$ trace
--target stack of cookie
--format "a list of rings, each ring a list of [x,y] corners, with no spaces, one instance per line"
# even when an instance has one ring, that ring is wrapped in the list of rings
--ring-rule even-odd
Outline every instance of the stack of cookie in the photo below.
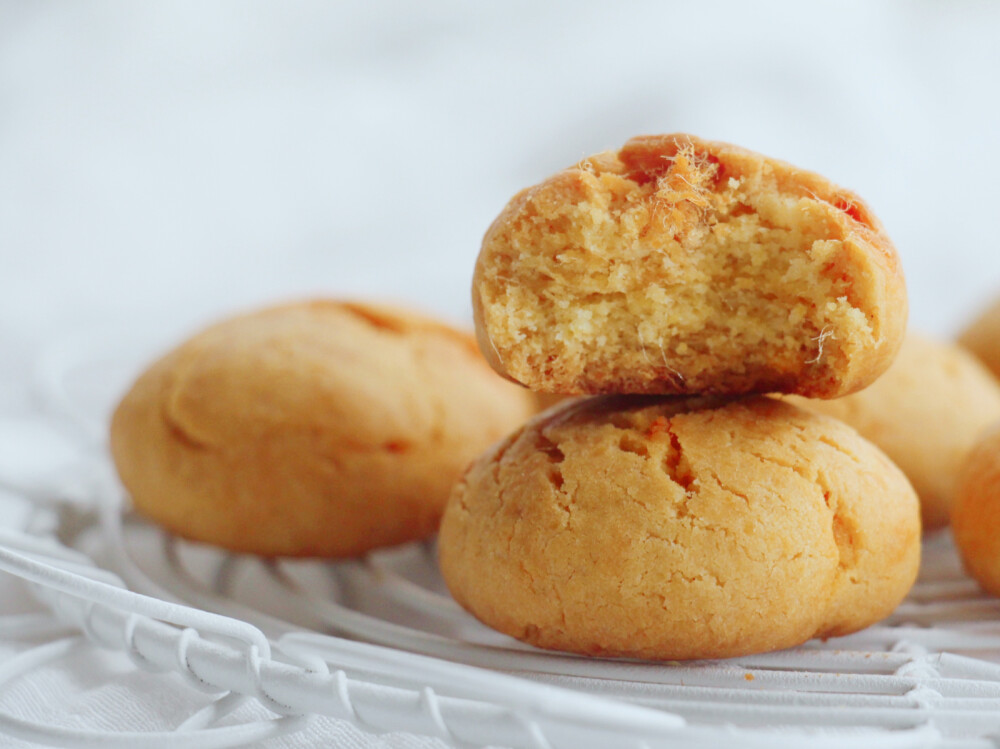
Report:
[[[535,645],[590,654],[666,659],[724,657],[792,646],[812,637],[847,634],[883,618],[902,600],[916,577],[920,547],[919,503],[907,479],[885,455],[842,422],[763,394],[785,393],[827,400],[861,390],[886,371],[901,344],[907,312],[904,284],[896,252],[878,221],[856,196],[813,174],[729,145],[676,135],[632,139],[619,152],[599,154],[515,196],[487,233],[475,272],[473,296],[480,347],[498,373],[540,392],[598,396],[569,401],[537,417],[475,461],[451,495],[440,534],[440,567],[455,598],[485,623]]]

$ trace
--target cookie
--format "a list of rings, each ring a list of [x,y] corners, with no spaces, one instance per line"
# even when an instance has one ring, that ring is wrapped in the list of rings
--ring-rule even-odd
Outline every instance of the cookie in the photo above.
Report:
[[[1000,377],[1000,299],[987,309],[971,324],[959,335],[959,343],[973,353],[995,376]]]
[[[1000,595],[1000,424],[986,432],[972,449],[963,465],[958,478],[951,514],[952,535],[967,570],[984,589],[995,595]]]
[[[238,551],[266,555],[342,557],[431,535],[435,530],[452,484],[474,456],[528,418],[536,409],[531,394],[498,378],[482,359],[471,336],[414,313],[363,304],[317,301],[265,309],[217,323],[176,348],[144,372],[116,409],[111,426],[111,448],[116,467],[137,511],[178,535]]]
[[[481,350],[498,372],[534,390],[565,393],[720,393],[785,392],[830,399],[868,386],[888,367],[902,339],[907,313],[905,285],[896,251],[876,217],[857,196],[820,176],[734,146],[680,134],[634,138],[618,151],[596,155],[516,195],[486,233],[473,279],[473,304]]]
[[[586,654],[672,660],[737,656],[792,646],[809,639],[847,634],[884,618],[902,600],[916,577],[920,551],[919,503],[904,475],[880,451],[843,423],[760,395],[726,403],[717,399],[602,396],[574,401],[539,416],[474,462],[452,493],[439,534],[439,560],[444,579],[457,601],[488,626],[537,646]]]
[[[970,354],[956,345],[932,340],[909,333],[894,363],[880,379],[863,391],[836,400],[809,400],[795,397],[788,400],[844,421],[884,451],[907,475],[920,498],[923,530],[939,528],[947,524],[957,475],[964,458],[984,429],[1000,418],[1000,385],[985,367]]]

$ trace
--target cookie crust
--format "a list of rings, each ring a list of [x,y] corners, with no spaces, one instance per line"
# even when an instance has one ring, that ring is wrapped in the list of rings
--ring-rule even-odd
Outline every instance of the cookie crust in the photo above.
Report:
[[[908,477],[920,498],[923,529],[928,531],[947,526],[958,473],[968,453],[986,428],[1000,419],[1000,386],[990,372],[970,354],[956,345],[919,336],[910,332],[889,370],[870,387],[846,397],[832,400],[810,400],[794,397],[788,399],[797,405],[838,418],[851,426],[885,452]]]
[[[873,382],[888,366],[901,342],[907,314],[905,285],[896,251],[878,220],[859,197],[820,176],[733,145],[675,134],[632,138],[620,151],[598,154],[516,195],[487,231],[475,269],[472,297],[480,349],[498,372],[537,391],[567,393],[718,393],[785,392],[829,399],[858,390]]]
[[[981,437],[968,456],[959,475],[951,515],[952,535],[966,569],[987,592],[1000,596],[1000,426],[995,426]]]
[[[974,354],[996,377],[1000,378],[1000,298],[982,312],[959,336],[959,343]]]
[[[580,400],[541,415],[476,461],[453,492],[438,537],[441,571],[455,599],[487,625],[537,646],[594,655],[673,660],[728,657],[794,646],[810,638],[848,634],[886,617],[903,598],[916,577],[920,551],[918,499],[903,475],[880,451],[840,422],[763,396],[736,400],[607,396]]]

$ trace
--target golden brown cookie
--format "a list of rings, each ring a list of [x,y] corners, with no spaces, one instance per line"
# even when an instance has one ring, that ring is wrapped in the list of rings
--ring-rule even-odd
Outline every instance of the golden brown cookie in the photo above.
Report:
[[[473,304],[481,350],[498,372],[535,390],[566,393],[708,393],[787,392],[830,399],[865,387],[888,367],[901,341],[907,315],[906,291],[897,255],[881,224],[858,197],[817,175],[731,145],[679,134],[633,138],[620,151],[598,154],[516,195],[486,233],[473,280]]]
[[[907,474],[921,501],[922,525],[927,531],[947,525],[957,475],[963,460],[984,428],[1000,419],[1000,386],[986,368],[967,352],[953,344],[931,340],[909,332],[894,363],[882,377],[866,389],[846,397],[833,400],[813,400],[789,398],[790,402],[841,419],[880,448]]]
[[[952,535],[967,570],[985,589],[995,595],[1000,595],[1000,424],[983,435],[966,458],[958,478],[951,514]]]
[[[349,557],[379,547],[427,537],[435,531],[452,484],[471,459],[530,416],[536,408],[531,394],[498,378],[479,355],[472,337],[416,313],[362,304],[316,301],[266,309],[220,322],[179,346],[145,371],[119,405],[111,424],[111,447],[116,466],[137,510],[176,534],[235,550],[266,555]]]
[[[959,337],[959,343],[976,355],[995,376],[1000,377],[1000,300],[997,300],[994,304],[983,312]]]
[[[727,402],[714,399],[607,396],[577,400],[537,418],[474,462],[452,493],[439,535],[440,567],[454,598],[484,623],[533,645],[588,654],[663,659],[719,658],[789,647],[811,638],[847,634],[884,618],[902,600],[916,577],[920,551],[919,501],[901,471],[876,448],[839,421],[763,396]]]

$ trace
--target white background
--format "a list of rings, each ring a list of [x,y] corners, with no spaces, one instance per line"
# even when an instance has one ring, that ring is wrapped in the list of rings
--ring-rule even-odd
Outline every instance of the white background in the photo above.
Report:
[[[0,1],[0,413],[30,415],[29,383],[36,358],[55,342],[101,330],[165,341],[233,310],[302,295],[374,296],[412,302],[457,321],[468,319],[468,284],[481,235],[512,193],[595,151],[617,147],[634,134],[680,131],[729,140],[817,171],[860,193],[883,220],[901,253],[910,291],[912,325],[934,333],[950,335],[1000,290],[1000,254],[996,237],[1000,204],[1000,2],[536,2],[34,2]],[[63,692],[91,683],[69,670]],[[134,703],[154,712],[169,701]],[[141,691],[142,676],[124,682]]]
[[[619,146],[632,134],[681,131],[732,141],[815,170],[860,193],[883,219],[903,258],[912,298],[912,323],[931,332],[951,333],[1000,288],[1000,254],[995,237],[1000,188],[1000,4],[985,2],[732,2],[418,3],[396,2],[7,2],[0,10],[0,340],[27,344],[91,324],[125,320],[138,331],[152,319],[184,329],[234,309],[306,294],[373,295],[412,301],[459,321],[468,315],[468,282],[482,233],[513,192],[590,153]]]

